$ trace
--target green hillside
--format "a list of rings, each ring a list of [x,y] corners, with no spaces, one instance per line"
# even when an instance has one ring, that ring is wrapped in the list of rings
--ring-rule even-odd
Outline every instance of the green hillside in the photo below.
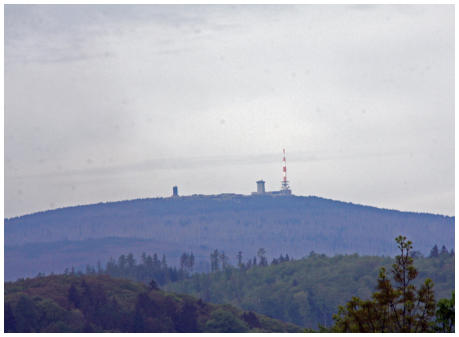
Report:
[[[332,315],[337,312],[339,305],[343,305],[355,295],[363,299],[369,298],[375,289],[379,268],[384,265],[388,271],[394,259],[388,257],[345,255],[330,257],[323,255],[311,254],[309,257],[299,260],[248,268],[238,268],[228,267],[221,271],[208,274],[195,274],[189,279],[166,285],[166,289],[180,293],[185,293],[200,297],[204,300],[216,303],[229,303],[246,310],[251,310],[288,322],[316,330],[318,325],[331,326],[333,322]],[[426,258],[420,257],[415,259],[415,266],[419,272],[416,282],[421,283],[427,276],[433,280],[436,300],[443,298],[449,298],[454,287],[454,256],[444,252],[437,257]]]
[[[54,275],[5,283],[5,332],[12,332],[300,332],[304,330],[297,326],[279,321],[250,311],[243,311],[230,305],[221,305],[209,304],[188,295],[179,295],[162,291],[153,284],[147,286],[143,284],[121,279],[117,279],[104,275],[81,276],[73,275]]]

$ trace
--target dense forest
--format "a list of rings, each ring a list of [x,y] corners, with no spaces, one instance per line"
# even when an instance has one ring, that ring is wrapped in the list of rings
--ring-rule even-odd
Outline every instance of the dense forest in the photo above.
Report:
[[[126,280],[112,278],[105,275],[60,275],[28,279],[5,283],[4,312],[5,332],[300,332],[305,330],[292,324],[286,323],[249,311],[243,311],[230,305],[214,305],[189,296],[165,292],[159,289],[154,281],[147,285]]]
[[[341,316],[337,323],[332,319],[350,298],[353,306],[363,305],[359,298],[369,299],[375,289],[378,272],[382,266],[388,270],[394,265],[394,259],[389,257],[361,256],[357,254],[330,257],[312,252],[306,258],[295,260],[285,254],[268,261],[265,249],[259,249],[256,256],[245,259],[240,251],[236,258],[237,266],[232,265],[223,251],[214,250],[209,256],[212,273],[193,273],[194,263],[194,253],[182,253],[179,267],[168,266],[165,256],[142,254],[138,262],[132,253],[108,261],[106,265],[86,266],[85,270],[66,269],[61,276],[40,274],[35,278],[5,283],[5,324],[7,331],[36,332],[209,332],[301,331],[300,327],[306,331],[348,331],[345,323],[353,315]],[[417,270],[414,285],[418,288],[427,277],[433,279],[432,301],[441,299],[437,307],[444,308],[447,318],[454,306],[454,299],[449,299],[454,288],[454,251],[435,245],[427,258],[417,251],[411,251],[409,256]],[[447,321],[445,331],[454,327],[454,313]],[[141,281],[135,282],[126,279]]]
[[[333,325],[333,317],[339,305],[343,305],[354,296],[369,298],[375,288],[380,266],[389,270],[394,261],[391,257],[361,256],[357,254],[328,257],[322,254],[311,253],[307,258],[291,261],[276,259],[269,265],[265,263],[260,255],[242,264],[237,268],[230,265],[219,266],[217,271],[210,273],[197,273],[188,278],[178,282],[165,284],[165,289],[176,292],[190,294],[214,303],[230,303],[245,310],[251,310],[288,322],[316,330],[320,326],[329,327]],[[445,249],[439,250],[435,245],[429,257],[423,257],[417,252],[413,252],[414,264],[419,273],[416,285],[426,278],[432,278],[434,285],[435,298],[449,298],[454,288],[454,253]]]
[[[294,260],[287,255],[282,255],[269,261],[262,247],[254,257],[245,258],[240,251],[236,257],[237,265],[232,265],[223,251],[214,250],[209,257],[212,273],[193,273],[194,263],[194,254],[185,252],[181,254],[179,267],[168,266],[165,256],[142,254],[138,262],[132,253],[108,261],[106,265],[87,266],[84,270],[65,269],[65,274],[85,273],[89,275],[102,274],[139,281],[145,284],[153,280],[160,286],[179,293],[186,293],[214,303],[231,303],[243,309],[256,311],[281,320],[314,329],[320,325],[324,327],[331,326],[333,314],[337,312],[337,307],[353,296],[368,298],[374,289],[376,276],[380,267],[388,268],[393,263],[393,259],[389,257],[361,256],[357,254],[331,257],[311,252],[307,258]],[[410,254],[419,273],[418,282],[428,277],[434,281],[436,298],[447,298],[454,288],[454,250],[434,245],[427,258],[414,249]]]
[[[367,255],[396,255],[396,250],[392,242],[395,235],[404,234],[416,242],[417,249],[426,254],[435,243],[449,247],[454,246],[454,217],[382,209],[320,198],[296,196],[283,197],[228,195],[215,195],[131,200],[65,208],[32,214],[5,220],[5,279],[10,280],[43,272],[60,272],[66,267],[84,268],[86,264],[95,265],[99,259],[104,265],[111,256],[118,256],[130,251],[138,256],[143,251],[164,253],[172,264],[178,265],[182,251],[193,251],[196,260],[195,271],[210,271],[209,254],[216,248],[226,253],[230,262],[235,263],[235,257],[240,249],[245,256],[255,256],[259,247],[265,248],[269,258],[287,254],[296,258],[303,258],[312,250],[329,255],[357,253]]]

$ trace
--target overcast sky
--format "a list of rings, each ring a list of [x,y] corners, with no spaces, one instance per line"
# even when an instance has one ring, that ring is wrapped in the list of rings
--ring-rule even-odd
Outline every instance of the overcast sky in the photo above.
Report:
[[[256,189],[255,181],[264,178],[268,190],[280,189],[282,149],[286,148],[289,179],[294,195],[312,195],[387,208],[454,215],[454,5],[424,6],[312,6],[163,6],[5,5],[5,218],[69,205],[171,195],[173,185],[178,185],[180,195],[228,193],[248,194]]]

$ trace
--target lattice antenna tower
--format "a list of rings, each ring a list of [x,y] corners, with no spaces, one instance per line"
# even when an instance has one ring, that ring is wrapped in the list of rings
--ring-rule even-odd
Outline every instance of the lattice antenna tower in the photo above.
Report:
[[[286,192],[290,192],[289,181],[288,183],[287,176],[286,159],[285,153],[285,149],[283,149],[283,175],[282,186],[281,190]]]

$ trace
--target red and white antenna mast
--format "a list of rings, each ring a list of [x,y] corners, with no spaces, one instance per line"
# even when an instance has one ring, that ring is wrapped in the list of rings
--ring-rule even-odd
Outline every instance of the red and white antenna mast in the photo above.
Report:
[[[291,189],[290,191],[289,183],[287,179],[287,171],[286,164],[285,149],[283,149],[283,175],[282,186],[281,190],[282,192],[287,194],[291,194]]]

